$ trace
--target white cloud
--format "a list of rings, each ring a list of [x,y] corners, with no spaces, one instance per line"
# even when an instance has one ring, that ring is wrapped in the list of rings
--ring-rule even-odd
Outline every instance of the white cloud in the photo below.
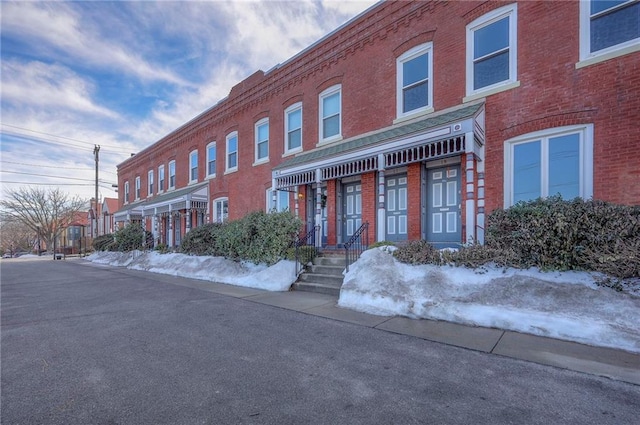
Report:
[[[118,117],[117,113],[94,103],[91,98],[95,89],[94,84],[78,75],[68,68],[58,65],[51,65],[36,61],[25,63],[15,60],[4,60],[2,64],[2,80],[1,95],[4,102],[16,102],[20,108],[30,107],[59,108],[75,110],[84,114],[95,114],[114,118]]]

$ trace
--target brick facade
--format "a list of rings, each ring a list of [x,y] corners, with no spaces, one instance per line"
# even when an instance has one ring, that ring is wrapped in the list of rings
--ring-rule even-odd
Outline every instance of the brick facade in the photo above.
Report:
[[[362,220],[370,223],[369,235],[379,239],[385,228],[379,216],[378,172],[391,168],[379,160],[388,154],[404,155],[407,172],[407,239],[421,239],[427,234],[424,207],[430,195],[425,193],[425,169],[437,156],[419,158],[402,143],[411,141],[418,148],[455,136],[457,126],[474,125],[459,136],[466,140],[463,149],[438,156],[459,164],[459,242],[480,239],[484,214],[505,205],[505,141],[535,132],[574,125],[593,126],[593,173],[585,178],[592,186],[593,198],[624,204],[640,204],[640,56],[637,39],[625,52],[583,67],[580,55],[580,7],[578,1],[462,2],[383,2],[269,72],[258,71],[232,88],[229,97],[118,166],[120,222],[144,216],[148,228],[159,233],[161,218],[169,214],[180,215],[182,234],[196,224],[194,205],[206,214],[206,222],[216,221],[213,201],[228,197],[228,219],[237,219],[252,211],[267,208],[266,192],[275,183],[279,188],[303,195],[289,195],[289,208],[307,222],[316,216],[307,199],[312,184],[321,184],[327,192],[328,245],[334,246],[344,242],[338,235],[342,175],[360,176],[362,191]],[[517,13],[517,55],[516,82],[506,89],[490,91],[481,96],[467,96],[467,25],[506,6],[517,4]],[[397,88],[398,58],[413,48],[431,43],[433,101],[430,109],[405,119],[397,114]],[[158,167],[164,164],[167,182],[169,161],[176,160],[176,192],[195,185],[189,183],[189,153],[198,151],[198,183],[207,182],[205,203],[188,193],[172,199],[170,190],[148,195],[147,171],[151,170],[158,179]],[[337,84],[341,86],[340,140],[328,144],[320,141],[319,93]],[[302,152],[285,154],[285,109],[299,101],[302,105]],[[255,122],[265,118],[269,120],[269,161],[255,164]],[[237,171],[226,172],[226,136],[238,132]],[[315,171],[340,170],[340,177],[284,184],[284,174],[294,179],[315,176]],[[216,142],[216,177],[207,176],[207,145]],[[411,125],[433,118],[446,117],[422,131],[426,138],[415,137]],[[458,109],[478,102],[478,110],[458,118]],[[388,135],[388,139],[365,145],[371,132]],[[135,200],[135,177],[141,178],[141,199]],[[132,198],[125,204],[123,185],[128,180]],[[452,136],[431,136],[448,127]],[[342,167],[363,167],[361,172],[345,172]],[[335,153],[350,142],[356,148]],[[396,128],[407,135],[394,136]]]

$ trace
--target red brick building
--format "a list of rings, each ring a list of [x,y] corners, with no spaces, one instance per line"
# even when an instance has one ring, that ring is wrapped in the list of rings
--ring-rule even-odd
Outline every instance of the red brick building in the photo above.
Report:
[[[256,209],[287,208],[300,216],[310,228],[321,223],[324,245],[339,246],[366,221],[375,240],[403,241],[422,238],[441,246],[484,240],[485,213],[520,201],[560,193],[564,198],[584,197],[626,204],[640,204],[640,3],[636,1],[521,1],[517,2],[425,1],[379,3],[284,63],[266,72],[258,71],[234,87],[227,98],[118,166],[119,206],[115,221],[143,220],[159,241],[175,247],[187,230],[206,222],[239,218]]]

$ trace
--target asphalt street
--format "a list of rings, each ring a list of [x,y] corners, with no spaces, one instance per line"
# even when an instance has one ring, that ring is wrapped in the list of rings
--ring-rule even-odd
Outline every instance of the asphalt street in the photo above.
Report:
[[[1,298],[1,424],[500,424],[637,424],[640,407],[640,386],[605,378],[466,349],[227,296],[186,284],[187,279],[95,265],[83,260],[14,260],[0,262]]]

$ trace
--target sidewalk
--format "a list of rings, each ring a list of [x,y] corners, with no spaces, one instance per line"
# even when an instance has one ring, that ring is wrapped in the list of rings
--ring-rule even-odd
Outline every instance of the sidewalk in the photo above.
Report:
[[[625,351],[587,345],[498,329],[467,326],[448,322],[392,317],[376,316],[337,307],[337,299],[333,296],[308,292],[295,291],[289,292],[270,292],[254,289],[182,278],[178,280],[165,276],[172,283],[195,288],[258,303],[381,330],[493,354],[604,377],[633,384],[640,385],[640,354],[635,354]]]

